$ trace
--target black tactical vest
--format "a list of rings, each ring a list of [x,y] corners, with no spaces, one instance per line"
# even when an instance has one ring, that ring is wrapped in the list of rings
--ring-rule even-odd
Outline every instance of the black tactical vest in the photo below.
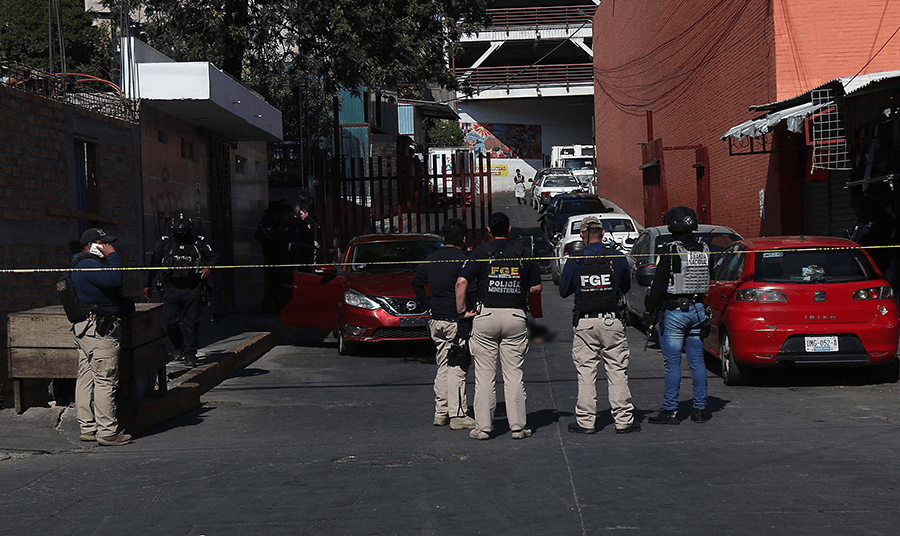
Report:
[[[618,297],[614,282],[614,272],[611,258],[589,258],[580,260],[581,269],[579,278],[578,305],[578,311],[580,315],[613,312],[617,311]]]
[[[522,258],[524,254],[524,246],[521,242],[502,240],[498,242],[508,242],[498,248],[495,241],[487,244],[484,249],[490,260],[487,267],[486,285],[482,294],[482,302],[485,307],[496,308],[515,308],[525,310],[527,302],[527,294],[528,290],[524,279]]]
[[[166,276],[171,279],[184,280],[192,277],[197,274],[196,267],[200,266],[201,256],[199,251],[194,243],[182,244],[171,238],[168,249],[163,258],[163,266],[170,268],[166,272]]]

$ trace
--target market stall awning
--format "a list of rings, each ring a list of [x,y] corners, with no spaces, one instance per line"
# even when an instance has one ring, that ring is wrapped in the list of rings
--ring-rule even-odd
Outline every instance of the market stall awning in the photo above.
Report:
[[[808,102],[782,110],[773,112],[737,125],[728,130],[720,139],[725,140],[730,137],[739,140],[745,137],[757,137],[768,133],[780,123],[785,121],[788,131],[799,133],[803,131],[803,123],[806,118],[827,105]]]

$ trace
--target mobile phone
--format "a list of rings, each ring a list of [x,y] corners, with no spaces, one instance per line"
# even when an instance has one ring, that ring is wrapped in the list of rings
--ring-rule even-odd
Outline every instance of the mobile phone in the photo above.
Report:
[[[89,252],[94,255],[101,257],[104,257],[104,254],[100,246],[100,244],[94,243],[92,243]]]

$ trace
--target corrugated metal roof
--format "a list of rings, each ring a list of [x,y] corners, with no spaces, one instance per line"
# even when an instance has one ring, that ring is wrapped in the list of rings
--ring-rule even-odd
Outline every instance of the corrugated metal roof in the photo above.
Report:
[[[865,87],[871,84],[888,79],[900,77],[900,70],[888,71],[848,77],[835,78],[812,89],[806,92],[785,100],[759,105],[752,105],[748,108],[752,111],[762,111],[777,110],[798,104],[800,102],[809,102],[811,92],[831,86],[840,87],[843,91],[843,95],[848,95]]]
[[[808,91],[799,95],[780,101],[759,105],[753,105],[749,107],[750,111],[769,111],[770,113],[744,122],[729,129],[720,139],[724,140],[730,137],[740,140],[744,137],[756,137],[768,132],[782,121],[786,121],[788,130],[797,133],[802,132],[802,126],[805,118],[831,103],[812,104],[812,92],[832,86],[834,89],[842,91],[834,97],[849,95],[875,83],[891,79],[900,79],[900,70],[894,70],[850,77],[835,78]]]

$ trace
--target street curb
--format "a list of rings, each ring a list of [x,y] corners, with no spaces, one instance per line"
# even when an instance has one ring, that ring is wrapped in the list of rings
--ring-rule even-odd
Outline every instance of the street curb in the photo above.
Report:
[[[252,333],[236,345],[216,355],[216,361],[196,367],[179,378],[177,383],[170,388],[164,397],[141,399],[136,417],[125,426],[127,432],[136,435],[178,416],[201,407],[200,397],[241,369],[256,361],[275,346],[276,334],[269,332]]]

